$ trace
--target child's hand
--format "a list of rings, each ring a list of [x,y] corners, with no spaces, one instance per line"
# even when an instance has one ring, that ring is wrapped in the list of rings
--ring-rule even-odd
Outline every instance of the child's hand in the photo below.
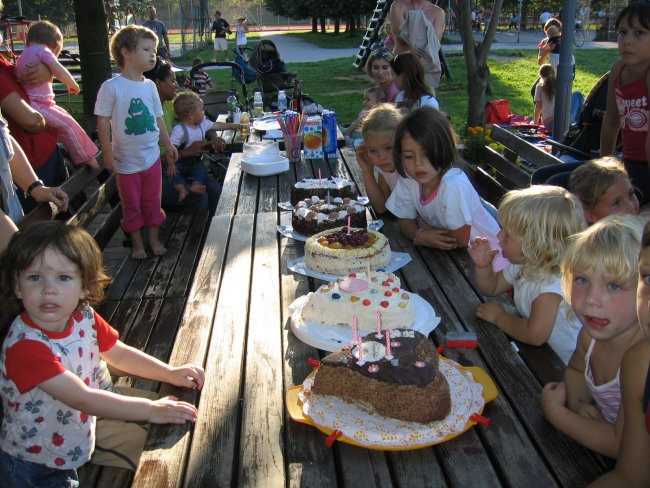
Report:
[[[170,144],[168,145],[170,146],[166,146],[166,156],[167,164],[174,163],[178,160],[178,151],[177,149],[174,145]]]
[[[179,401],[176,397],[170,396],[153,401],[149,416],[147,421],[151,423],[162,424],[168,423],[175,424],[183,424],[187,422],[195,422],[197,415],[197,409],[192,405],[186,402]]]
[[[67,86],[69,94],[76,95],[80,93],[80,89],[77,83],[73,81],[70,85]]]
[[[170,367],[170,371],[166,376],[166,381],[171,384],[188,388],[201,390],[205,380],[205,374],[203,368],[194,364],[188,364],[178,367]]]
[[[430,229],[422,229],[417,240],[418,244],[443,250],[449,250],[457,248],[457,243],[455,238],[451,236],[449,230],[432,228]]]
[[[566,390],[566,382],[550,382],[545,385],[541,394],[541,403],[544,414],[549,420],[553,421],[552,419],[557,417],[557,414],[566,408],[566,399],[567,395]]]
[[[589,419],[601,421],[605,421],[605,420],[601,413],[594,405],[589,403],[581,402],[581,403],[576,412],[576,413],[582,417]]]
[[[364,142],[356,148],[356,159],[358,164],[364,175],[369,174],[373,174],[373,165],[369,158],[368,153],[367,147]]]
[[[504,312],[501,306],[495,303],[490,302],[484,303],[478,306],[476,310],[476,316],[484,320],[493,324],[496,324],[498,317]]]
[[[167,163],[167,167],[165,173],[168,178],[172,178],[176,176],[177,172],[176,168],[175,163],[169,163],[169,160]]]
[[[494,258],[499,252],[497,249],[492,249],[491,245],[487,239],[482,237],[478,237],[471,240],[468,249],[468,253],[477,268],[485,268],[491,266]]]

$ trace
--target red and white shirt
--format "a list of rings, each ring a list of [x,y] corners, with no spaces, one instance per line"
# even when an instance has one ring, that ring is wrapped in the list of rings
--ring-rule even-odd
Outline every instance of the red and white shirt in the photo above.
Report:
[[[0,447],[4,452],[17,458],[59,469],[76,469],[88,461],[94,448],[95,436],[95,417],[74,409],[46,393],[38,386],[43,382],[55,377],[67,370],[75,374],[91,388],[99,388],[98,381],[101,375],[100,353],[111,349],[118,340],[118,332],[89,306],[73,313],[64,332],[51,332],[38,327],[25,312],[14,320],[0,352],[0,390],[2,398],[4,413],[0,438]]]

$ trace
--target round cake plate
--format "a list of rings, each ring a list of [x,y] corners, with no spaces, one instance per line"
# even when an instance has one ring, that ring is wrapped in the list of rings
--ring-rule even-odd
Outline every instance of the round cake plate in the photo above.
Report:
[[[285,211],[293,211],[294,207],[289,200],[284,202],[278,202],[278,208]],[[366,196],[360,196],[356,198],[356,202],[357,201],[363,205],[368,205],[369,203],[369,198]]]
[[[310,268],[305,265],[303,257],[298,258],[287,261],[287,265],[290,270],[297,273],[327,281],[334,281],[341,276],[329,275]],[[393,272],[408,264],[412,259],[409,253],[399,252],[392,252],[391,257],[391,262],[382,270],[389,272]]]
[[[299,233],[294,231],[292,225],[278,225],[277,228],[278,232],[284,236],[291,238],[298,241],[306,242],[308,236]],[[379,231],[383,227],[384,223],[380,218],[379,220],[372,220],[368,222],[368,229],[375,231]]]
[[[319,349],[330,352],[340,351],[343,346],[352,343],[352,327],[341,325],[332,326],[314,322],[304,322],[301,318],[302,308],[307,301],[308,295],[303,295],[294,301],[289,307],[291,314],[291,329],[295,336],[303,342]],[[441,318],[437,317],[431,304],[417,294],[406,292],[414,303],[415,309],[415,322],[412,329],[427,336],[441,323]]]
[[[462,434],[476,424],[476,422],[468,418],[466,423],[462,429],[456,432],[450,434],[439,440],[431,442],[412,443],[396,446],[382,446],[371,444],[362,443],[343,435],[336,440],[368,449],[388,451],[402,451],[419,449],[448,441]],[[293,420],[313,426],[325,434],[329,435],[335,430],[329,427],[317,424],[312,418],[303,412],[303,403],[299,397],[303,392],[303,384],[288,388],[286,395],[286,404],[290,415]],[[483,414],[482,413],[486,404],[498,397],[498,391],[496,385],[490,376],[482,369],[478,367],[464,367],[459,365],[453,361],[440,356],[440,359],[457,368],[463,372],[467,372],[471,374],[473,381],[481,385],[482,389],[481,395],[485,403],[478,411],[473,413]],[[317,370],[315,370],[307,377],[310,378],[315,374]]]
[[[260,118],[253,120],[252,128],[258,131],[279,130],[281,129],[279,122],[277,120],[277,116],[273,115],[267,115]]]

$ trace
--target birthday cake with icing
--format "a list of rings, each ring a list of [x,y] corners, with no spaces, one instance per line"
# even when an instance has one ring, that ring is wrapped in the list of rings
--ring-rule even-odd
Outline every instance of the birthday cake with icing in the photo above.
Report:
[[[416,317],[415,305],[409,294],[400,287],[400,279],[391,272],[371,272],[369,276],[364,272],[350,275],[320,286],[316,291],[308,294],[301,310],[301,319],[305,322],[316,323],[325,326],[342,326],[353,327],[353,317],[356,316],[357,330],[363,335],[372,330],[377,330],[377,321],[382,329],[410,328],[414,325]]]
[[[404,329],[390,330],[390,352],[386,345],[385,330],[381,338],[376,338],[376,332],[367,335],[351,347],[329,355],[322,359],[314,378],[311,395],[328,395],[337,397],[382,416],[410,422],[427,423],[443,419],[449,414],[451,407],[449,386],[446,379],[439,369],[439,357],[432,343],[422,334],[416,331]]]
[[[354,184],[350,179],[333,176],[328,178],[321,178],[313,179],[305,178],[295,183],[291,191],[291,204],[295,205],[300,201],[317,195],[321,200],[326,198],[328,195],[333,198],[339,197],[342,198],[349,198],[353,199],[359,196]]]
[[[305,246],[305,265],[314,270],[327,274],[337,276],[345,276],[351,273],[355,273],[369,270],[373,271],[387,267],[391,261],[391,252],[387,238],[382,234],[368,229],[350,228],[348,233],[348,227],[340,227],[323,231],[313,235],[307,239]]]
[[[300,201],[294,206],[294,210],[292,216],[292,224],[293,230],[306,236],[310,236],[316,233],[329,229],[345,225],[347,225],[349,217],[351,227],[356,227],[363,228],[367,227],[366,208],[359,202],[350,198],[332,197],[326,197],[323,199],[315,195]]]

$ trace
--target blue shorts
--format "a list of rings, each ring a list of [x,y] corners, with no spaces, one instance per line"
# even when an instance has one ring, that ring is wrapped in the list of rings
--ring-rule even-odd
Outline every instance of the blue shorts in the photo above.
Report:
[[[44,465],[24,460],[20,460],[0,450],[0,485],[4,488],[79,488],[79,482],[76,469],[57,469],[48,467]]]

